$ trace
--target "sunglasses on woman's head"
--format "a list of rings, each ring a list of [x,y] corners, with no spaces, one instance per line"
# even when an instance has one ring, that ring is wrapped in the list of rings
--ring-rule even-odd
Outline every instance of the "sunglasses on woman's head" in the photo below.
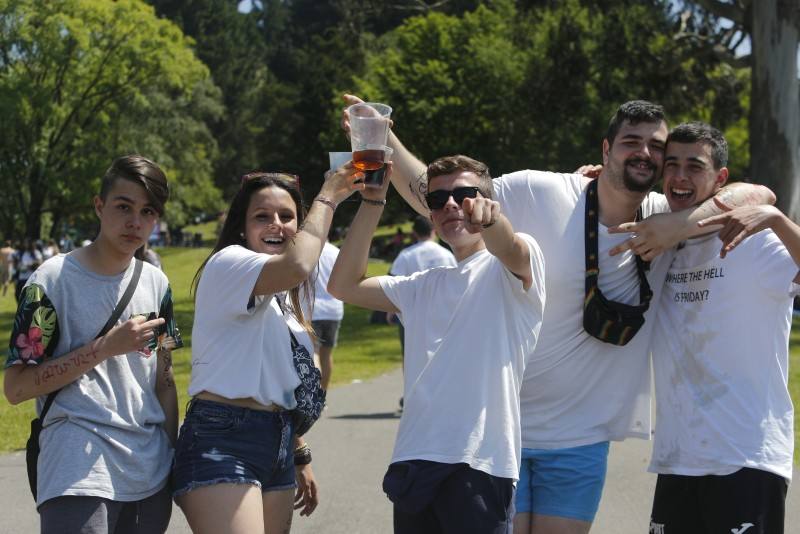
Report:
[[[290,187],[299,191],[300,189],[300,179],[298,175],[279,172],[252,172],[242,176],[241,183],[242,187],[246,183],[252,180],[264,178],[275,179],[283,182]]]
[[[438,190],[432,191],[426,194],[425,199],[429,209],[434,210],[442,209],[447,203],[451,196],[460,207],[466,198],[476,198],[479,191],[479,187],[469,186],[465,187],[458,187],[451,190]]]

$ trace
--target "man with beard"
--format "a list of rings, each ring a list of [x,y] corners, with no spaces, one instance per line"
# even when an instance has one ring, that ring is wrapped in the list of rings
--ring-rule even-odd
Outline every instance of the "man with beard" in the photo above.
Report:
[[[597,510],[605,478],[609,441],[634,437],[650,439],[650,370],[648,348],[656,309],[647,309],[651,298],[658,299],[670,258],[666,253],[648,267],[627,250],[613,257],[608,252],[625,241],[625,236],[608,234],[608,227],[669,210],[665,197],[648,191],[660,175],[668,131],[662,107],[642,100],[624,103],[613,116],[602,144],[603,168],[596,182],[576,174],[563,174],[525,170],[494,179],[494,196],[516,230],[532,235],[540,245],[545,261],[547,302],[538,344],[527,366],[520,393],[522,426],[522,466],[517,492],[514,533],[543,533],[570,534],[588,532]],[[389,141],[394,150],[392,183],[409,204],[422,215],[429,212],[423,201],[426,168],[392,133]],[[700,231],[695,222],[720,211],[711,199],[696,208],[667,216],[669,223],[661,226],[669,230],[657,247],[643,249],[635,237],[632,244],[640,254],[652,254]],[[720,191],[727,205],[775,199],[765,187],[735,183]],[[347,94],[344,99],[351,104],[360,100]],[[343,126],[348,129],[348,118],[345,113]]]

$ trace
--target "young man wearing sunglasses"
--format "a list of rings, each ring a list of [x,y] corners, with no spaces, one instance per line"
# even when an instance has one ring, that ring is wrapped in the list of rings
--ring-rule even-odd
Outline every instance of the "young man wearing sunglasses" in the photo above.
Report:
[[[642,100],[624,103],[613,116],[602,144],[603,168],[596,181],[595,206],[587,206],[589,179],[576,174],[562,174],[527,170],[505,175],[494,181],[494,196],[515,228],[536,238],[547,263],[546,290],[549,298],[537,347],[527,366],[521,392],[523,464],[517,489],[515,533],[587,534],[596,513],[605,480],[609,441],[632,437],[650,439],[650,368],[648,348],[656,311],[648,302],[659,298],[669,260],[665,254],[648,266],[636,260],[630,249],[612,258],[609,251],[625,243],[644,255],[653,255],[698,232],[696,221],[722,211],[710,200],[695,208],[667,216],[660,229],[659,241],[642,246],[639,235],[630,240],[608,233],[608,227],[669,210],[665,196],[648,192],[660,175],[668,130],[662,107]],[[428,213],[422,200],[425,190],[425,166],[391,134],[395,170],[391,181],[407,202],[419,213]],[[720,191],[727,205],[773,200],[770,190],[749,184],[733,184]],[[359,99],[345,96],[349,104]]]
[[[650,471],[658,473],[649,532],[663,533],[746,532],[750,534],[783,533],[786,490],[792,474],[793,438],[793,407],[787,387],[789,338],[793,297],[799,290],[800,228],[773,206],[742,207],[701,221],[702,226],[726,224],[719,236],[709,235],[688,240],[677,250],[668,271],[652,344],[657,414]],[[664,166],[664,192],[673,212],[686,209],[715,195],[726,182],[728,150],[724,136],[710,125],[695,122],[678,125],[669,135]],[[626,230],[649,232],[650,221],[622,226]],[[735,247],[737,252],[726,256]]]
[[[362,190],[363,202],[352,224],[330,278],[328,292],[351,304],[400,314],[406,332],[404,371],[404,407],[391,464],[384,480],[384,489],[394,503],[395,533],[506,533],[511,529],[514,485],[519,472],[520,448],[519,389],[527,359],[536,343],[544,306],[544,267],[539,247],[529,235],[516,233],[492,197],[491,177],[486,166],[464,155],[437,159],[426,168],[430,187],[426,198],[435,230],[451,247],[458,263],[456,267],[437,267],[407,276],[365,277],[370,243],[384,206],[388,181],[381,190]]]

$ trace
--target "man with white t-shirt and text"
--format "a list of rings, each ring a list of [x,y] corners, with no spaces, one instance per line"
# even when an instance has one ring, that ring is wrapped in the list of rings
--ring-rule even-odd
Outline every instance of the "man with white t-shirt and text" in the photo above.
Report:
[[[649,532],[690,534],[712,532],[783,533],[786,490],[792,474],[793,439],[793,407],[787,387],[788,367],[788,343],[800,256],[800,228],[773,206],[742,207],[701,221],[702,227],[724,222],[727,226],[718,234],[689,239],[675,253],[658,306],[660,310],[652,345],[656,398],[656,425],[650,471],[658,473]],[[694,122],[678,125],[669,135],[664,164],[664,193],[673,211],[683,210],[714,195],[728,180],[728,145],[722,133],[705,123]],[[651,221],[621,227],[626,230],[645,231]]]
[[[649,343],[657,309],[648,303],[658,301],[669,263],[668,254],[663,254],[648,266],[627,250],[613,257],[609,252],[623,244],[630,246],[625,236],[609,234],[608,227],[669,211],[665,196],[649,192],[660,175],[668,130],[662,106],[644,101],[630,101],[620,106],[611,119],[602,143],[603,169],[595,182],[579,175],[526,170],[508,174],[494,180],[494,196],[515,229],[535,237],[547,262],[546,289],[548,299],[537,347],[527,366],[521,392],[522,464],[517,490],[515,534],[587,534],[597,511],[605,481],[609,442],[634,437],[649,440],[651,431]],[[394,134],[390,134],[394,165],[392,181],[399,193],[421,215],[429,211],[423,199],[426,190],[425,165],[406,149]],[[631,240],[638,254],[652,255],[700,232],[695,222],[722,211],[711,199],[699,206],[663,217],[658,242],[644,248],[638,235]],[[769,189],[749,184],[732,184],[719,192],[727,205],[775,201]],[[345,94],[347,103],[356,103],[358,98]],[[349,127],[345,112],[342,126]]]
[[[437,159],[426,168],[430,187],[426,197],[436,231],[452,248],[458,262],[455,267],[439,267],[405,276],[366,277],[369,246],[383,209],[388,182],[380,189],[364,189],[362,204],[351,226],[329,281],[329,291],[338,298],[363,307],[401,314],[408,334],[404,367],[404,407],[391,462],[382,486],[394,504],[394,533],[506,534],[512,526],[514,484],[519,472],[520,450],[519,391],[526,361],[537,341],[544,304],[544,265],[539,247],[530,236],[515,232],[492,198],[491,178],[486,165],[462,155]]]

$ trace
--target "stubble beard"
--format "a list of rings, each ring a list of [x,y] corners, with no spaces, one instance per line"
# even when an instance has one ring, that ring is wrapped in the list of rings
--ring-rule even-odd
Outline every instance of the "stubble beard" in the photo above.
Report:
[[[654,187],[657,177],[655,170],[653,171],[652,176],[649,180],[643,181],[637,179],[630,174],[626,166],[624,169],[622,178],[623,184],[628,191],[639,193],[647,193]]]
[[[652,161],[648,161],[652,166],[652,174],[650,178],[644,180],[633,175],[629,170],[629,164],[638,162],[643,158],[630,158],[623,162],[620,169],[609,169],[613,171],[613,181],[619,186],[630,192],[637,193],[648,193],[652,189],[656,182],[658,177],[657,169]]]

